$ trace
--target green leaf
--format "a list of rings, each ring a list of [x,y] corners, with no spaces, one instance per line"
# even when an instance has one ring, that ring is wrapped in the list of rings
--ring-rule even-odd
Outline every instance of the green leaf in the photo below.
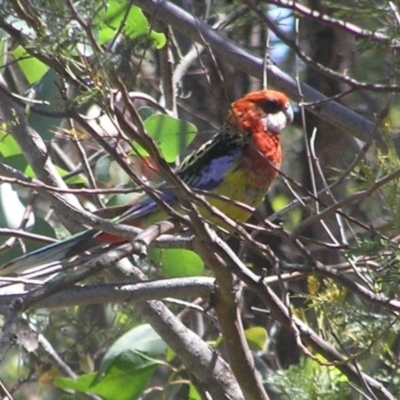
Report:
[[[36,179],[36,175],[31,165],[27,165],[24,171],[25,175],[29,177],[34,179],[35,177]]]
[[[129,366],[125,365],[124,370],[114,366],[110,368],[101,380],[96,382],[96,374],[88,374],[80,376],[75,380],[68,378],[56,378],[54,382],[55,386],[61,389],[70,390],[74,390],[79,392],[96,394],[106,400],[133,400],[137,399],[141,396],[146,385],[158,364],[156,363],[148,363],[146,366],[136,367],[134,363]]]
[[[36,58],[29,55],[24,48],[20,45],[14,49],[11,53],[17,61],[18,64],[25,77],[29,83],[29,84],[33,84],[41,79],[45,75],[48,68],[46,65]]]
[[[256,351],[261,351],[265,350],[265,346],[268,335],[266,330],[262,327],[257,326],[253,327],[252,327],[245,330],[245,336],[249,346],[251,350]]]
[[[86,179],[81,175],[75,175],[70,177],[65,180],[66,184],[73,185],[83,185],[87,183]],[[56,167],[62,177],[63,177],[69,173],[59,167]]]
[[[165,363],[155,358],[166,352],[167,346],[156,332],[152,329],[150,325],[146,324],[134,328],[119,338],[110,348],[104,356],[98,374],[88,374],[80,376],[77,380],[66,378],[56,378],[55,385],[62,389],[74,390],[85,393],[92,393],[98,395],[107,400],[133,400],[139,398],[157,366]]]
[[[286,217],[284,221],[284,225],[286,229],[290,231],[300,223],[302,219],[302,210],[299,208],[295,208],[289,211],[286,215]],[[290,200],[287,196],[283,195],[275,195],[271,201],[271,205],[274,212],[279,212],[290,204]]]
[[[202,398],[201,396],[194,385],[192,384],[190,384],[189,387],[189,391],[188,396],[189,400],[202,400]]]
[[[7,127],[5,126],[1,128],[0,129],[0,153],[1,153],[3,157],[7,158],[8,157],[23,154],[19,145],[15,140],[13,136],[8,133],[7,132]]]
[[[192,124],[167,115],[156,114],[151,116],[144,121],[144,128],[150,136],[157,144],[160,151],[168,163],[172,163],[193,140],[197,132],[197,128]],[[135,147],[141,155],[148,155],[148,153],[142,148],[135,143]]]
[[[132,5],[126,1],[109,0],[107,10],[99,15],[99,20],[104,23],[99,32],[99,43],[103,44],[112,39],[119,30],[121,23],[125,23],[121,32],[131,39],[133,39],[141,35],[149,35],[150,38],[154,46],[158,49],[162,48],[166,42],[165,34],[155,32],[149,24],[147,19],[140,8]]]
[[[151,248],[149,251],[149,256],[156,265],[160,265],[162,272],[168,277],[186,277],[202,275],[204,270],[204,262],[195,252],[184,249],[161,249]]]
[[[129,354],[128,359],[132,352],[144,354],[150,357],[158,357],[166,351],[167,347],[165,343],[157,333],[153,329],[150,325],[146,324],[134,328],[119,338],[110,348],[104,356],[99,369],[98,375],[96,380],[101,380],[111,366],[115,364],[119,366],[125,362],[124,354]]]
[[[290,202],[289,198],[287,196],[283,195],[275,195],[271,201],[271,206],[274,212],[277,212],[281,210],[287,206]]]

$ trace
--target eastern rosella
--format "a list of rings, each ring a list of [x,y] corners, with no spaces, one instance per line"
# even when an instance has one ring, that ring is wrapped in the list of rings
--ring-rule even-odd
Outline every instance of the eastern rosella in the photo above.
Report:
[[[239,202],[252,207],[258,207],[264,198],[281,165],[282,155],[279,133],[293,118],[293,111],[287,98],[283,93],[270,90],[262,90],[249,93],[231,105],[225,125],[214,135],[212,139],[184,159],[176,171],[177,176],[190,187],[213,193],[207,200],[233,220],[244,222],[250,217],[250,212],[234,203]],[[108,244],[126,242],[127,238],[121,238],[94,229],[90,229],[63,241],[42,248],[17,258],[0,270],[0,275],[19,272],[46,264],[64,261],[85,251]],[[147,196],[143,196],[140,201],[133,205],[119,217],[118,222],[143,228],[165,218],[157,203]],[[163,200],[173,206],[177,201],[173,189],[165,183],[158,187]],[[220,195],[233,200],[231,203],[217,199],[215,195]]]

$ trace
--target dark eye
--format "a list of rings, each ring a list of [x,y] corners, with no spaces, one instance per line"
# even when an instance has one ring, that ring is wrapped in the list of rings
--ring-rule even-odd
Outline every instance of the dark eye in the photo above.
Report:
[[[282,110],[282,107],[280,103],[275,100],[265,99],[260,102],[259,105],[264,112],[267,113],[276,113]]]

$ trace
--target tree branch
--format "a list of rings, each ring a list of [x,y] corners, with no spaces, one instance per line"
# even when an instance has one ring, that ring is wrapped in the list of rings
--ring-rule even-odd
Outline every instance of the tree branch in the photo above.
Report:
[[[248,74],[262,79],[263,73],[263,60],[255,56],[205,23],[194,17],[177,6],[165,0],[135,0],[134,2],[153,17],[160,19],[167,23],[196,42],[210,47],[215,54],[231,65]],[[284,92],[294,100],[299,101],[303,100],[308,104],[319,103],[315,106],[308,106],[309,111],[337,127],[361,140],[367,141],[374,128],[373,123],[345,107],[333,101],[304,83],[301,83],[302,97],[298,91],[297,82],[274,65],[268,65],[268,82],[275,88]]]
[[[396,38],[392,38],[378,31],[372,31],[358,26],[352,23],[332,17],[326,14],[324,14],[316,10],[311,9],[300,3],[289,0],[268,0],[268,4],[272,4],[284,8],[292,10],[296,13],[310,19],[325,23],[325,24],[333,27],[342,29],[358,38],[376,41],[389,45],[394,48],[399,48],[400,44]]]
[[[164,279],[155,281],[138,283],[134,284],[119,283],[79,286],[72,286],[58,291],[32,304],[29,308],[55,308],[81,306],[96,304],[113,303],[122,303],[128,301],[141,301],[163,299],[167,297],[181,298],[188,297],[200,297],[205,298],[209,297],[214,287],[215,279],[204,277],[196,277],[194,278],[184,278]],[[16,299],[24,299],[30,292],[23,288],[23,284],[15,288],[14,294],[1,295],[2,289],[0,286],[0,307],[8,306]],[[9,292],[11,287],[4,288]],[[17,292],[16,289],[23,289]]]

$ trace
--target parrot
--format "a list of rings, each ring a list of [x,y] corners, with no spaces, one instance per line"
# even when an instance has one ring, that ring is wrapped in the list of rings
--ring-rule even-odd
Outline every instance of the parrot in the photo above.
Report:
[[[176,169],[175,173],[188,187],[212,194],[207,200],[231,219],[238,222],[246,222],[252,214],[250,208],[256,208],[261,204],[278,173],[282,160],[280,133],[293,119],[293,110],[287,97],[284,93],[274,90],[264,89],[248,93],[231,104],[225,122],[210,140],[188,155]],[[88,229],[69,238],[43,247],[19,257],[0,268],[0,276],[18,273],[45,265],[64,262],[87,251],[106,245],[127,243],[129,239],[117,236],[94,229]],[[167,213],[149,196],[145,194],[114,221],[144,229],[159,221],[165,220]],[[159,184],[157,188],[162,201],[177,209],[178,200],[172,186],[165,182]],[[249,208],[240,207],[235,202],[242,203],[249,206]],[[218,199],[218,195],[233,201]]]

